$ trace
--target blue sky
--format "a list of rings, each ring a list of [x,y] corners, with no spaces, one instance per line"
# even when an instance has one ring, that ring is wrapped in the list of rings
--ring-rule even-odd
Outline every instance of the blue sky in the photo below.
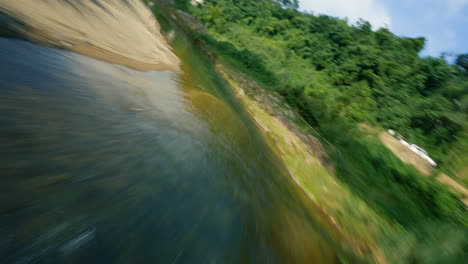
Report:
[[[311,11],[315,14],[324,14],[341,17],[347,17],[350,23],[353,23],[360,18],[364,18],[373,24],[374,28],[387,27],[396,34],[401,36],[416,37],[426,37],[426,46],[422,53],[423,57],[424,55],[438,56],[443,52],[468,53],[468,0],[299,0],[301,10]]]

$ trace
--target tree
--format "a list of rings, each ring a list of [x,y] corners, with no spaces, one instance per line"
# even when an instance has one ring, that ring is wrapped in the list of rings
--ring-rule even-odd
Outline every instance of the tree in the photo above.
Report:
[[[442,87],[448,80],[454,76],[454,69],[449,65],[441,58],[427,57],[429,58],[424,59],[423,64],[422,70],[427,76],[425,88],[424,92],[429,91],[433,91]]]
[[[468,53],[466,54],[461,54],[457,57],[456,64],[463,68],[464,70],[468,70]]]
[[[425,43],[425,38],[398,37],[385,27],[373,31],[371,24],[363,19],[351,26],[346,20],[324,15],[315,15],[297,11],[297,0],[213,0],[202,6],[193,9],[197,15],[217,36],[219,49],[237,60],[237,64],[248,70],[247,74],[266,83],[268,87],[279,92],[312,124],[321,127],[330,119],[323,116],[335,117],[343,122],[355,124],[364,121],[376,121],[382,126],[396,128],[408,138],[429,149],[434,156],[442,157],[452,141],[459,141],[454,136],[466,127],[462,121],[468,104],[468,75],[466,71],[468,63],[468,54],[459,55],[457,62],[458,66],[448,64],[444,58],[418,57]]]

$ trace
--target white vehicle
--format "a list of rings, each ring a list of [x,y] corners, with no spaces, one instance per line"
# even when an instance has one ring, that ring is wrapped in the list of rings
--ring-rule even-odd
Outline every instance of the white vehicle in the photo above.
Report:
[[[410,150],[417,154],[422,158],[427,161],[433,166],[437,166],[437,163],[429,157],[428,153],[425,150],[418,146],[414,144],[411,144],[409,147]]]
[[[434,167],[437,166],[437,163],[429,157],[429,155],[425,150],[418,146],[417,145],[408,143],[403,137],[399,136],[397,136],[397,138],[401,144],[402,144],[408,148],[422,158],[428,162]]]
[[[397,138],[399,142],[409,148],[410,146],[410,145],[404,138],[399,135],[395,138]]]

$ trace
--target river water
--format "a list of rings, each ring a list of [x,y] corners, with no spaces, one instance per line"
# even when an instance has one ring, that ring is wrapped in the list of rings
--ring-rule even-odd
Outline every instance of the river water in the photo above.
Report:
[[[0,37],[0,249],[1,263],[338,263],[339,247],[304,200],[289,178],[283,165],[268,148],[254,125],[232,96],[228,88],[186,38],[176,36],[173,45],[174,51],[181,61],[180,70],[141,71],[60,49],[48,47],[16,38]]]

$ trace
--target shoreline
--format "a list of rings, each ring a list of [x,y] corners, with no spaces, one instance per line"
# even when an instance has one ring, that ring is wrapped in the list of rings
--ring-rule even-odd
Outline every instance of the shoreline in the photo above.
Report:
[[[337,204],[333,204],[326,199],[321,199],[323,192],[332,193],[333,197],[337,193],[343,192],[345,196],[350,195],[336,180],[331,172],[333,169],[330,164],[325,164],[318,155],[314,155],[315,150],[303,140],[303,137],[312,136],[303,134],[299,136],[300,131],[293,122],[284,120],[284,114],[279,111],[271,110],[275,107],[269,107],[266,102],[258,101],[250,97],[246,92],[231,75],[236,73],[225,68],[222,64],[216,63],[215,67],[221,77],[226,81],[257,126],[259,130],[269,146],[284,163],[288,171],[290,177],[295,184],[312,203],[313,208],[309,208],[317,213],[326,217],[328,223],[333,230],[338,232],[341,240],[345,243],[344,247],[352,249],[353,252],[366,259],[371,258],[377,263],[387,263],[386,259],[374,240],[371,236],[363,237],[357,237],[358,234],[352,231],[352,227],[345,224],[341,221],[337,215],[333,216],[332,207],[341,207]],[[314,191],[308,185],[311,181],[315,182],[319,176],[328,183],[316,187]],[[316,138],[318,144],[317,148],[323,148],[321,144]],[[320,192],[318,187],[323,187]],[[329,192],[333,188],[335,192]],[[294,163],[293,159],[298,161]]]
[[[187,34],[195,39],[198,47],[213,65],[218,75],[225,81],[257,127],[267,144],[284,164],[289,173],[289,178],[298,189],[300,195],[307,197],[306,203],[310,203],[309,209],[319,218],[330,233],[338,234],[337,242],[347,252],[358,257],[363,261],[373,263],[390,263],[389,257],[384,246],[380,245],[385,239],[389,235],[387,231],[398,232],[402,231],[399,225],[379,215],[360,198],[355,195],[344,185],[333,176],[333,167],[325,161],[325,153],[320,141],[308,133],[301,131],[300,127],[289,119],[295,119],[300,122],[305,122],[287,106],[281,105],[277,102],[272,104],[258,98],[258,94],[252,95],[247,94],[253,90],[257,93],[266,92],[260,87],[251,88],[247,83],[255,82],[246,78],[238,71],[227,65],[210,50],[207,43],[198,37],[200,33],[200,26],[195,19],[191,24],[187,19],[187,15],[180,19],[181,12],[165,6],[172,20]],[[312,138],[315,143],[315,148],[306,142],[304,138]],[[344,259],[346,262],[346,257],[341,255]],[[243,77],[245,82],[240,81]],[[280,100],[277,98],[272,101]]]

